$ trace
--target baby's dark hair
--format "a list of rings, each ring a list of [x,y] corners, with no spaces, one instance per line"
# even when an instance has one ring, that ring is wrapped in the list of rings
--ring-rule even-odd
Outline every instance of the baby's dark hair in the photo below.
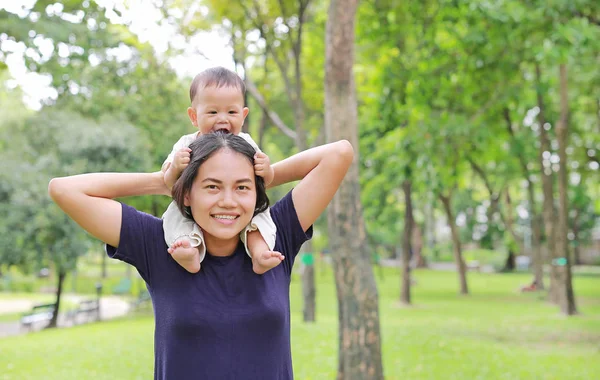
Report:
[[[175,184],[172,191],[173,199],[184,216],[191,220],[194,220],[190,207],[185,205],[184,201],[186,196],[191,190],[198,173],[200,166],[213,155],[217,152],[223,149],[229,149],[245,156],[254,168],[254,159],[255,151],[253,147],[241,137],[221,131],[215,131],[217,132],[201,135],[188,147],[191,149],[190,158],[190,162],[181,175]],[[263,177],[255,176],[255,180],[257,197],[254,215],[264,211],[269,207],[269,202]]]
[[[219,88],[224,87],[231,87],[238,88],[242,97],[244,97],[246,90],[243,80],[234,72],[223,67],[212,67],[196,75],[193,80],[190,86],[190,102],[193,103],[199,89],[203,89],[209,87],[215,87]]]

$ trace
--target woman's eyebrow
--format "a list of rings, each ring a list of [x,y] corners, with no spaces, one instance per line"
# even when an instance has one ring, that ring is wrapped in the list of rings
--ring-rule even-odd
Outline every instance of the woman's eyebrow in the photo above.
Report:
[[[202,180],[201,183],[208,182],[212,182],[219,183],[219,184],[223,183],[222,181],[214,178],[206,178]]]
[[[252,179],[250,178],[242,178],[244,179],[240,179],[235,182],[237,183],[253,183]]]
[[[202,180],[201,183],[208,182],[212,182],[220,184],[224,183],[223,182],[223,181],[218,179],[212,178],[209,177]],[[248,177],[246,178],[244,178],[236,180],[235,183],[253,183],[252,179]]]

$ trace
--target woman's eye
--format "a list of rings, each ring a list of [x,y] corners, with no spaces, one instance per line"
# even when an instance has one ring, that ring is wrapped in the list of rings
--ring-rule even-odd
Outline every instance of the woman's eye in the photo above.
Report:
[[[215,185],[207,185],[206,187],[207,189],[211,189],[212,190],[217,189],[217,186]]]
[[[249,187],[244,185],[240,185],[239,187],[238,185],[238,190],[249,190]]]

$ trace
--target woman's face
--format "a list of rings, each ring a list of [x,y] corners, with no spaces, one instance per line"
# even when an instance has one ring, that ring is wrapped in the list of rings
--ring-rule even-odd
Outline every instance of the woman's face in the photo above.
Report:
[[[195,221],[202,228],[207,245],[211,240],[222,243],[229,240],[239,240],[239,234],[252,219],[256,205],[257,198],[254,169],[249,159],[242,154],[229,149],[220,149],[201,165],[190,191],[185,197],[184,204],[190,207]]]

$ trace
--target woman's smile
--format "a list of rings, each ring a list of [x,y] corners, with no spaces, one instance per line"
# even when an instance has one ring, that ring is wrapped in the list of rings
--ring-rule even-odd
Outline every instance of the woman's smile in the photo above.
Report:
[[[235,223],[239,218],[239,214],[211,214],[211,217],[217,221],[219,223],[226,225],[231,225]]]

